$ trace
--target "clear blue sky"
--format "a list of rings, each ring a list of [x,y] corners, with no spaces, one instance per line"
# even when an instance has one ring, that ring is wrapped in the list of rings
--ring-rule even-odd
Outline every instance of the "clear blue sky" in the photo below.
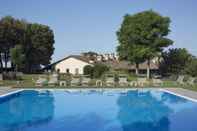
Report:
[[[195,55],[197,55],[197,0],[1,0],[0,7],[0,17],[7,15],[11,15],[18,18],[23,18],[31,22],[37,22],[43,24],[49,25],[54,31],[55,37],[55,52],[53,56],[53,61],[61,58],[66,55],[78,53],[84,51],[95,51],[101,53],[110,52],[114,52],[117,45],[116,31],[118,30],[122,21],[123,16],[127,13],[131,14],[146,10],[152,9],[156,11],[165,16],[169,16],[172,21],[171,28],[172,32],[169,36],[175,42],[173,47],[177,47],[186,48]]]

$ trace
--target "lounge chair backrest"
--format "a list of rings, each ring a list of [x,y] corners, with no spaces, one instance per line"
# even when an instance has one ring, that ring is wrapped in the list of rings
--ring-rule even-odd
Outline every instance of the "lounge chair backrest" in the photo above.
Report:
[[[46,81],[44,80],[48,80],[45,78],[41,78],[41,80]]]
[[[54,77],[50,78],[50,81],[58,81],[58,78]]]
[[[58,74],[52,74],[53,77],[58,77]]]
[[[114,78],[113,77],[109,77],[105,80],[108,82],[114,82]]]
[[[146,78],[137,78],[137,81],[142,82],[146,82]]]
[[[39,77],[37,81],[39,83],[41,83],[47,81],[47,79],[43,77]]]
[[[119,80],[119,82],[127,82],[127,78],[124,77],[120,77]]]
[[[82,81],[85,82],[89,82],[90,80],[90,78],[83,78]]]
[[[177,81],[178,82],[183,82],[184,80],[184,76],[178,76]]]
[[[45,77],[41,76],[39,76],[38,79],[45,79]]]
[[[153,83],[161,83],[163,81],[160,79],[152,79]]]
[[[195,82],[195,78],[194,77],[190,77],[188,81],[189,84],[193,85]]]
[[[77,83],[81,80],[78,78],[73,78],[71,81],[71,83]]]

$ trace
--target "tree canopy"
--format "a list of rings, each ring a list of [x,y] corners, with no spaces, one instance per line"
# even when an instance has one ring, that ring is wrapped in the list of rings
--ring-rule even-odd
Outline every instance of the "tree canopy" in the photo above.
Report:
[[[7,64],[10,59],[10,49],[14,47],[17,43],[18,44],[22,42],[22,37],[24,32],[23,27],[23,21],[21,21],[10,16],[7,16],[0,19],[0,53],[1,53],[0,57],[0,61],[1,69],[3,68],[3,60],[5,64],[5,68],[7,68]]]
[[[109,67],[108,67],[105,65],[98,63],[97,63],[93,66],[88,65],[84,67],[84,75],[90,75],[91,78],[98,78],[102,76],[105,72],[109,71]]]
[[[169,50],[162,53],[162,57],[163,59],[160,65],[160,70],[162,75],[169,75],[173,74],[178,75],[183,74],[186,66],[188,63],[189,65],[192,59],[192,56],[187,50],[183,48],[184,49],[180,48],[176,48],[174,49],[169,49]]]
[[[53,45],[55,41],[54,40],[54,36],[53,32],[50,28],[49,26],[44,25],[35,23],[31,23],[24,20],[22,20],[16,19],[10,16],[7,16],[0,19],[0,64],[1,69],[5,68],[6,70],[7,66],[7,63],[10,62],[12,63],[12,67],[17,65],[16,64],[16,63],[20,63],[19,56],[16,57],[17,51],[19,51],[17,45],[20,45],[20,52],[23,57],[24,55],[24,62],[25,60],[23,67],[19,67],[20,70],[27,73],[31,73],[36,71],[37,67],[39,67],[42,65],[46,65],[50,63],[52,54],[53,54],[54,49]],[[16,48],[11,51],[13,51],[12,56],[10,52],[12,48]],[[3,61],[5,66],[3,68]],[[11,59],[9,58],[12,57]]]
[[[121,59],[127,60],[131,62],[136,64],[136,73],[138,73],[138,64],[147,60],[148,62],[148,68],[147,72],[149,73],[150,65],[149,63],[150,59],[151,59],[161,53],[165,47],[167,47],[172,44],[174,42],[166,37],[169,34],[170,30],[169,28],[170,24],[170,18],[168,17],[164,17],[159,14],[158,13],[151,10],[149,10],[132,15],[126,14],[122,23],[121,27],[117,33],[119,44],[118,48],[117,46],[117,51]],[[149,78],[149,74],[147,75]]]
[[[18,68],[22,68],[24,64],[24,60],[25,56],[24,57],[22,46],[21,45],[17,45],[13,48],[11,48],[10,52],[11,56],[11,60],[12,62],[15,66],[15,70],[18,71]]]
[[[192,62],[187,63],[186,66],[184,70],[185,73],[190,75],[194,77],[197,77],[197,58],[195,57],[193,57],[191,61]]]
[[[50,63],[52,54],[53,54],[54,50],[53,43],[54,45],[54,38],[53,31],[47,26],[39,24],[28,24],[27,26],[25,40],[26,41],[23,46],[24,47],[24,51],[26,58],[26,62],[25,66],[26,72],[34,72],[36,68],[37,67],[38,67],[41,65],[47,65]]]

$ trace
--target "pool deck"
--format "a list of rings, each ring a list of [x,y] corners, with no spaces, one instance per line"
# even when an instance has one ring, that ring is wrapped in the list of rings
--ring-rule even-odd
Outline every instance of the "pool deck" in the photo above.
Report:
[[[19,91],[19,89],[14,89],[10,87],[0,87],[0,97],[3,96],[5,96],[7,94],[13,93],[17,91]]]
[[[197,92],[186,89],[180,88],[166,88],[163,90],[165,90],[173,94],[184,97],[185,98],[189,99],[193,101],[197,102]]]

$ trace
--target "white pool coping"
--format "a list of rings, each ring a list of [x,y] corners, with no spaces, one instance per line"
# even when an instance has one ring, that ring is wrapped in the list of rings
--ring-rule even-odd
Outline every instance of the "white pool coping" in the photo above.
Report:
[[[56,90],[74,90],[76,89],[35,89],[31,88],[33,89],[22,89],[14,91],[1,95],[0,94],[0,98],[2,98],[16,93],[20,92],[24,90],[38,90],[36,91],[49,90],[51,91]],[[162,88],[158,89],[160,88],[156,89],[157,90],[159,90],[173,95],[178,96],[185,99],[189,100],[193,102],[196,102],[197,104],[197,99],[196,99],[183,95],[170,91],[166,89],[160,89]],[[125,91],[132,90],[143,90],[143,88],[141,89],[137,88],[130,89],[128,88],[122,89],[124,88],[115,88],[117,89],[121,89]],[[111,90],[109,89],[103,89],[99,88],[101,89],[95,88],[92,88],[88,89],[85,90],[93,90],[95,89],[96,90]],[[152,88],[144,88],[145,89],[154,89]],[[78,89],[76,90],[81,90],[82,89]]]
[[[19,89],[21,90],[11,91],[11,92],[0,95],[0,98],[2,98],[16,93],[23,91],[25,89]]]

